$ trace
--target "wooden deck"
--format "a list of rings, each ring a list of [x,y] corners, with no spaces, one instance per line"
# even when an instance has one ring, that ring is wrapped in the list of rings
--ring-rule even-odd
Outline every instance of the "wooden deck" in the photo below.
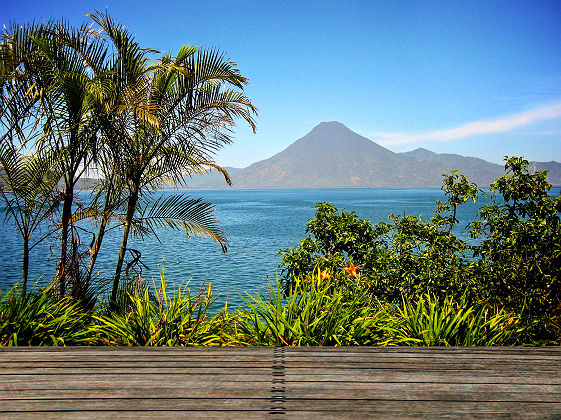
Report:
[[[258,418],[419,418],[561,418],[561,348],[186,348],[34,348],[14,349],[0,348],[0,418],[231,418],[235,419]]]

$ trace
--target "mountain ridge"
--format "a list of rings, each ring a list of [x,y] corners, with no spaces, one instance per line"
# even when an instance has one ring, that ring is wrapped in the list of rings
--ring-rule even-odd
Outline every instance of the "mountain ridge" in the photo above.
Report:
[[[479,158],[452,154],[439,154],[423,148],[401,153],[396,153],[353,131],[338,121],[321,122],[304,136],[296,140],[283,150],[266,159],[254,163],[245,168],[228,168],[234,188],[245,189],[308,188],[395,188],[440,187],[442,180],[442,173],[452,170],[457,170],[467,176],[470,182],[474,182],[481,187],[485,187],[498,177],[504,174],[504,167]],[[227,184],[215,173],[203,176],[199,175],[185,180],[185,184],[192,189],[207,189],[227,188]],[[537,170],[550,169],[551,183],[561,185],[561,163],[553,162],[531,162]]]

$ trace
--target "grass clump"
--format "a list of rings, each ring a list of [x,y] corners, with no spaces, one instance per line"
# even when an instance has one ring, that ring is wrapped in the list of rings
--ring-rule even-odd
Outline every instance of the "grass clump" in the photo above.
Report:
[[[287,294],[279,283],[266,294],[245,295],[245,305],[231,312],[226,304],[217,314],[210,311],[215,299],[210,285],[195,292],[183,284],[172,293],[168,292],[165,277],[162,272],[159,286],[152,291],[146,286],[123,289],[124,296],[112,305],[103,302],[91,311],[85,311],[79,303],[68,298],[57,301],[53,300],[48,289],[23,295],[16,287],[0,297],[0,344],[13,346],[78,345],[143,346],[344,346],[355,345],[391,346],[404,345],[429,346],[478,346],[524,344],[544,344],[528,341],[525,326],[517,314],[486,304],[470,304],[463,299],[457,301],[452,297],[439,298],[429,294],[404,299],[399,305],[380,301],[370,293],[369,285],[357,276],[355,283],[327,277],[319,270],[296,281]]]
[[[380,319],[376,319],[376,327],[385,332],[389,343],[403,345],[428,346],[486,346],[512,344],[518,331],[519,317],[502,309],[493,308],[483,305],[467,305],[465,301],[456,302],[453,298],[449,297],[442,299],[427,294],[420,296],[416,301],[405,299],[402,305],[394,307],[387,305],[386,309],[389,316],[384,319],[384,323],[380,325]]]
[[[92,344],[135,346],[175,346],[208,345],[216,344],[219,338],[215,333],[212,317],[206,314],[214,300],[210,284],[206,292],[201,288],[197,294],[193,294],[187,285],[182,285],[172,294],[168,293],[164,273],[160,277],[160,287],[154,287],[155,293],[150,293],[149,288],[134,288],[132,292],[126,292],[127,298],[120,301],[119,306],[109,306],[105,314],[97,314],[93,316],[94,323],[89,330]]]
[[[6,346],[52,346],[81,344],[87,335],[86,327],[90,320],[90,315],[82,309],[80,302],[68,297],[58,300],[53,300],[50,288],[35,292],[23,293],[16,285],[3,295],[0,290],[0,344]]]
[[[239,330],[250,345],[283,346],[313,346],[336,345],[353,345],[362,344],[364,340],[363,331],[354,327],[353,322],[364,315],[371,307],[371,297],[360,289],[352,292],[344,288],[336,288],[331,281],[322,281],[319,273],[307,276],[303,281],[298,281],[285,297],[279,283],[273,290],[269,289],[268,297],[261,294],[245,297],[246,307],[239,312],[240,325]]]

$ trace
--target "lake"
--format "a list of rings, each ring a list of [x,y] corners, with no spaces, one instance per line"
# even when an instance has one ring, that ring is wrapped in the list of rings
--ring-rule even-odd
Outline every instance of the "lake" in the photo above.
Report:
[[[359,217],[368,219],[375,223],[388,220],[389,213],[419,215],[425,219],[432,216],[436,200],[444,198],[443,192],[437,188],[423,189],[313,189],[271,190],[198,190],[174,191],[194,197],[200,197],[216,206],[216,214],[228,239],[228,252],[223,254],[219,245],[210,240],[194,237],[189,240],[183,231],[164,229],[158,232],[160,242],[154,237],[147,237],[142,241],[135,239],[129,240],[129,246],[142,252],[142,262],[149,268],[143,271],[145,277],[158,279],[162,268],[170,285],[177,285],[190,280],[190,288],[198,288],[202,282],[212,282],[213,292],[221,294],[218,305],[226,300],[235,306],[242,301],[237,292],[242,293],[265,289],[267,275],[272,282],[276,281],[280,258],[276,256],[280,249],[297,246],[305,234],[305,224],[314,214],[312,206],[319,202],[331,202],[339,208],[355,212]],[[20,279],[21,245],[11,221],[0,225],[0,290],[4,291]],[[32,250],[29,282],[40,279],[40,284],[45,284],[53,277],[58,256],[58,243],[50,238]],[[96,268],[99,278],[111,279],[119,251],[121,231],[116,229],[106,235]],[[479,207],[489,200],[481,199],[476,205],[470,202],[460,208],[458,217],[463,225],[474,218]],[[455,233],[466,240],[469,235],[459,226]],[[89,244],[90,238],[84,235],[83,242]],[[173,194],[169,189],[159,194]]]

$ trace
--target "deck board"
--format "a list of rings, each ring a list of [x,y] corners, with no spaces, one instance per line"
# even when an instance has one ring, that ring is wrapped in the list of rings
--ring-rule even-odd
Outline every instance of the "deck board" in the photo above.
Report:
[[[561,348],[376,348],[372,347],[332,348],[130,348],[0,348],[0,418],[202,418],[322,418],[416,418],[420,417],[451,418],[561,418]]]

